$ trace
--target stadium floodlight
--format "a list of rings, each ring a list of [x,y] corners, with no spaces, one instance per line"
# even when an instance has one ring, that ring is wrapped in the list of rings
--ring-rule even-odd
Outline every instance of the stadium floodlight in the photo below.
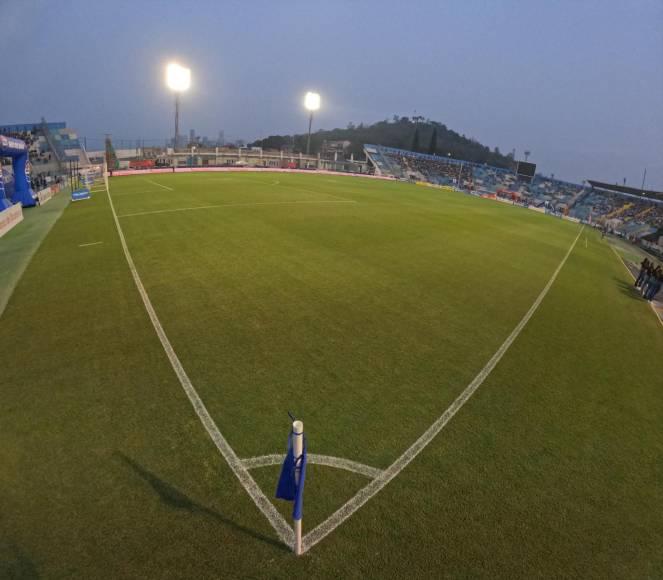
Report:
[[[310,143],[311,131],[313,116],[314,111],[317,111],[320,107],[320,103],[321,99],[319,94],[314,92],[307,92],[304,99],[304,105],[306,109],[310,112],[309,120],[308,135],[307,139],[306,154],[309,155],[310,153]]]
[[[175,150],[179,143],[179,96],[181,92],[185,92],[190,88],[191,80],[191,70],[176,63],[169,63],[166,68],[166,81],[167,85],[175,94],[175,133],[173,146]]]
[[[305,107],[310,111],[317,111],[320,107],[320,94],[312,92],[307,92],[305,96]]]
[[[190,69],[183,67],[176,63],[168,63],[166,70],[166,77],[168,86],[172,91],[181,92],[188,90],[190,88],[191,78],[191,73]]]

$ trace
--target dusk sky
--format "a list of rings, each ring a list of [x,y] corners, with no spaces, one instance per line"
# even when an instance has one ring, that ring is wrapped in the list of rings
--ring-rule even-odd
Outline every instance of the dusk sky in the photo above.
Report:
[[[529,150],[542,173],[577,182],[589,178],[640,186],[645,166],[648,187],[663,190],[663,0],[455,1],[289,1],[158,1],[0,0],[0,51],[3,55],[4,80],[0,103],[0,124],[38,121],[43,116],[52,121],[64,120],[88,140],[88,149],[101,149],[104,133],[111,133],[115,140],[137,140],[161,144],[173,133],[173,98],[164,85],[164,65],[173,58],[192,68],[192,90],[182,98],[181,133],[194,128],[198,134],[215,137],[222,128],[227,139],[254,139],[262,136],[306,131],[307,120],[301,102],[306,90],[318,90],[324,99],[313,129],[344,127],[350,122],[368,123],[398,115],[423,115],[503,152]]]

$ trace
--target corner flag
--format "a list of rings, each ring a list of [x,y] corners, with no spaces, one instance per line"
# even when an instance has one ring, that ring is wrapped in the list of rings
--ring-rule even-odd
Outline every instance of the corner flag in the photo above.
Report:
[[[294,420],[288,439],[288,449],[277,484],[276,497],[282,499],[293,502],[293,518],[295,525],[295,552],[299,555],[301,551],[301,522],[303,515],[303,496],[306,472],[307,455],[306,440],[303,431],[303,422]]]

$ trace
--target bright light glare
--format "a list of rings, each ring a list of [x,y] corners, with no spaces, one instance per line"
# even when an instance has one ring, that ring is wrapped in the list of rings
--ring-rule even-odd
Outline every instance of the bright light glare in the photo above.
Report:
[[[176,63],[171,63],[167,65],[166,72],[166,80],[169,88],[174,91],[181,92],[189,89],[191,82],[191,73],[190,69],[183,67]]]
[[[304,104],[306,109],[313,111],[320,109],[320,94],[312,92],[307,92],[305,96]]]

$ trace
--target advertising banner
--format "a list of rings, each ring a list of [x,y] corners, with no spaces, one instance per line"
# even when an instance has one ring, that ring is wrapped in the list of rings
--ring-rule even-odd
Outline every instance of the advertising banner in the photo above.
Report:
[[[0,212],[0,238],[23,220],[23,214],[21,204],[16,204]]]
[[[48,187],[37,192],[37,196],[40,206],[48,202],[53,196],[53,192],[51,187]]]
[[[78,189],[80,190],[73,191],[71,195],[71,200],[74,201],[78,201],[88,199],[90,199],[90,191],[87,189]]]
[[[246,167],[234,167],[211,167],[177,168],[173,172],[173,168],[134,170],[114,170],[111,177],[119,176],[142,175],[148,174],[171,173],[212,172],[226,172],[230,173],[237,172],[279,173],[319,174],[342,177],[352,177],[376,179],[390,181],[394,181],[395,178],[388,176],[381,176],[357,173],[339,172],[327,170],[307,170],[274,168]]]

